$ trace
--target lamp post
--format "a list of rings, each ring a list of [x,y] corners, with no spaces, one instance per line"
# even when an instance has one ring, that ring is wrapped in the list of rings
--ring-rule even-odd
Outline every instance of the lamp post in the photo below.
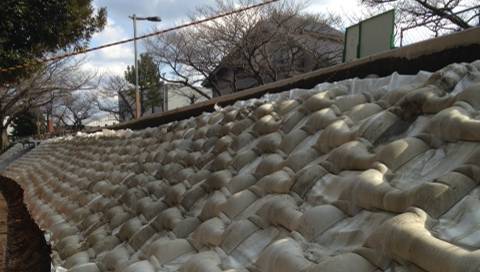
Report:
[[[160,22],[161,18],[157,16],[147,17],[137,17],[134,13],[133,15],[128,17],[133,20],[134,38],[134,57],[135,79],[135,95],[136,115],[136,119],[140,118],[141,116],[141,103],[139,86],[138,81],[138,71],[137,52],[137,48],[136,21],[138,20],[142,20],[156,22]]]

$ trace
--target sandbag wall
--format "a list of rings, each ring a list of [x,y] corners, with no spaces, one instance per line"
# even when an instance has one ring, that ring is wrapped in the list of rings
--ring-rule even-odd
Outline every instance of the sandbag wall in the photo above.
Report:
[[[376,89],[363,92],[338,85],[323,91],[311,90],[290,100],[287,94],[265,102],[240,103],[190,119],[137,131],[112,131],[53,140],[40,146],[11,165],[5,173],[24,187],[26,203],[37,223],[51,235],[54,265],[76,272],[109,271],[134,272],[172,271],[197,272],[228,271],[283,272],[306,271],[477,271],[480,267],[479,209],[480,205],[480,144],[480,61],[469,64],[453,64],[433,74],[428,80],[405,85],[392,91]]]

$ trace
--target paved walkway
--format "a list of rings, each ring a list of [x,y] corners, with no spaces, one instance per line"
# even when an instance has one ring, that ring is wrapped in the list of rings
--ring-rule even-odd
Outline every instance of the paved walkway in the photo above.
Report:
[[[19,158],[33,149],[24,149],[20,152],[16,153],[7,159],[2,161],[0,161],[0,172],[4,170],[6,167]]]

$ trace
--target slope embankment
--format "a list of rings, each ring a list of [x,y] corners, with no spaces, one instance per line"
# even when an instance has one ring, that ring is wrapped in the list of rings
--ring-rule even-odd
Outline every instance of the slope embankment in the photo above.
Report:
[[[74,272],[293,272],[386,271],[472,272],[480,269],[479,207],[480,203],[480,61],[449,65],[433,73],[420,73],[415,76],[392,75],[385,78],[347,80],[331,84],[320,84],[310,89],[294,89],[258,99],[239,101],[230,106],[187,119],[141,130],[107,130],[93,134],[81,134],[49,140],[14,162],[3,173],[23,186],[26,204],[36,223],[52,237],[52,263],[58,268]]]

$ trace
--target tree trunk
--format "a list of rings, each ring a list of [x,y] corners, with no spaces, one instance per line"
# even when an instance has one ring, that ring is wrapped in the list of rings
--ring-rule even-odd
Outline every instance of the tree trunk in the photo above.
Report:
[[[9,146],[9,141],[7,133],[7,128],[2,126],[0,126],[0,148],[2,152]]]

